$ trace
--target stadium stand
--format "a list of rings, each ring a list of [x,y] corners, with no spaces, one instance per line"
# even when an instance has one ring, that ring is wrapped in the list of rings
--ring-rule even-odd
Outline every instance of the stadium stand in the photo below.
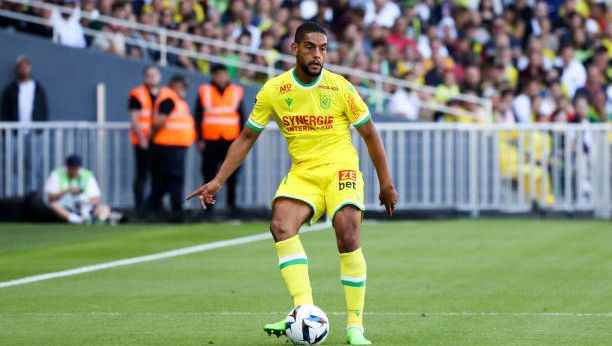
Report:
[[[220,55],[229,62],[236,61],[264,66],[271,62],[281,70],[291,63],[278,57],[289,52],[289,42],[296,27],[305,19],[315,19],[325,24],[330,32],[330,63],[434,88],[409,90],[390,84],[384,84],[384,92],[390,95],[384,113],[415,121],[502,122],[543,122],[556,121],[581,122],[574,108],[575,98],[586,97],[588,104],[587,121],[600,122],[612,119],[612,69],[610,64],[612,55],[612,9],[603,1],[440,1],[430,0],[421,2],[380,0],[322,1],[241,0],[225,1],[97,1],[86,0],[79,7],[93,16],[107,16],[244,46],[243,52],[225,51],[219,46],[200,44],[188,39],[170,38],[167,43],[188,52]],[[54,11],[34,11],[23,5],[6,1],[0,6],[50,18],[54,25],[62,26],[60,41],[67,40],[66,44],[81,45],[82,29],[102,30],[100,34],[86,38],[88,46],[130,58],[160,61],[160,54],[127,41],[154,41],[159,37],[118,25],[104,24],[96,20],[82,19],[79,26],[67,19],[62,22]],[[209,62],[183,54],[169,54],[167,63],[208,74]],[[231,68],[230,75],[246,83],[265,81],[268,75],[247,69]],[[5,20],[1,25],[48,36],[48,31],[36,26]],[[490,99],[493,106],[490,110],[456,98],[458,94]],[[372,81],[349,75],[352,82],[365,88],[374,88]],[[445,111],[426,109],[419,105],[430,101],[446,105]],[[53,2],[78,8],[72,0]],[[515,94],[509,106],[501,95]],[[252,54],[256,49],[266,50],[266,55]]]

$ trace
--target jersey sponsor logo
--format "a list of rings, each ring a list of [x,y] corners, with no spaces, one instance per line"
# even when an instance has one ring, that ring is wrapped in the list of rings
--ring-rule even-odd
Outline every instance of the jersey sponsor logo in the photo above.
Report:
[[[345,189],[350,189],[348,188],[355,190],[356,188],[356,179],[357,175],[355,170],[342,170],[338,171],[338,176],[339,184],[338,189],[341,191]]]
[[[334,118],[333,116],[314,115],[283,115],[281,119],[283,126],[286,132],[307,132],[316,130],[329,129],[333,128]]]
[[[319,85],[318,88],[328,90],[337,91],[339,90],[338,87],[332,86],[323,85]]]
[[[291,91],[292,89],[292,84],[288,83],[281,85],[279,89],[279,93],[282,95],[283,95]]]
[[[322,94],[321,96],[320,94],[320,105],[322,109],[329,109],[331,105],[331,99],[330,95],[326,94]]]

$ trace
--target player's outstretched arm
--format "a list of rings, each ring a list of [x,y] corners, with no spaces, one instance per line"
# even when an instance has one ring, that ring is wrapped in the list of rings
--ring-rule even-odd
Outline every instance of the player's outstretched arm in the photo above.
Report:
[[[398,194],[394,187],[382,142],[373,122],[369,121],[364,125],[358,128],[357,130],[367,145],[369,154],[375,167],[379,181],[380,187],[380,192],[379,197],[381,205],[384,205],[388,215],[392,217],[398,198]]]
[[[243,162],[255,142],[260,134],[247,127],[245,127],[238,138],[231,144],[226,157],[217,174],[211,181],[207,182],[189,194],[186,199],[188,200],[194,197],[198,196],[204,204],[214,204],[214,196],[226,181],[236,170]]]

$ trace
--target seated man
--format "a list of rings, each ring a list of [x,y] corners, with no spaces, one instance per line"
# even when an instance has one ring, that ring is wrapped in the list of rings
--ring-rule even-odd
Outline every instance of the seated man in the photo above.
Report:
[[[121,216],[115,214],[111,215],[110,207],[101,203],[101,193],[97,182],[92,172],[86,169],[82,168],[82,161],[80,157],[76,155],[70,155],[65,162],[65,167],[58,168],[53,171],[45,183],[43,200],[46,205],[58,216],[62,219],[74,224],[97,222],[112,221]]]

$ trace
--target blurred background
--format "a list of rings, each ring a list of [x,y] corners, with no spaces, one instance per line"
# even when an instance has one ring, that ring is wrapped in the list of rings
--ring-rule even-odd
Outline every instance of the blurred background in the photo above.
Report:
[[[221,1],[123,0],[46,1],[0,0],[0,84],[3,88],[0,115],[0,196],[4,220],[33,221],[59,215],[49,195],[63,193],[61,173],[71,155],[80,158],[78,176],[65,178],[67,182],[80,179],[85,169],[94,177],[97,190],[84,183],[74,191],[75,199],[121,211],[120,219],[148,220],[162,217],[180,221],[200,204],[174,203],[172,197],[197,187],[217,166],[234,137],[225,135],[206,137],[207,115],[213,107],[200,87],[208,85],[237,97],[233,112],[243,121],[254,104],[255,94],[267,79],[293,66],[295,59],[288,49],[296,29],[304,20],[316,20],[328,30],[327,68],[351,80],[368,104],[382,136],[400,196],[399,215],[412,216],[507,213],[569,214],[611,218],[612,212],[612,3],[604,1],[516,1],[494,0],[439,1],[345,0],[333,1],[245,0]],[[268,215],[271,196],[290,165],[284,142],[275,126],[270,124],[236,178],[235,187],[227,196],[223,190],[215,210],[197,214],[203,218],[248,218]],[[160,112],[154,97],[161,86],[172,89],[172,76],[185,79],[175,105],[184,99],[194,120],[192,142],[181,146],[181,161],[159,151],[154,138],[134,139],[141,119],[147,124],[147,101],[134,95],[140,84],[153,91],[148,112]],[[363,143],[355,137],[366,182],[368,216],[379,216],[377,179]],[[171,196],[164,207],[156,204],[156,186]],[[100,216],[78,203],[69,213]],[[146,81],[149,70],[158,70],[161,81]]]

